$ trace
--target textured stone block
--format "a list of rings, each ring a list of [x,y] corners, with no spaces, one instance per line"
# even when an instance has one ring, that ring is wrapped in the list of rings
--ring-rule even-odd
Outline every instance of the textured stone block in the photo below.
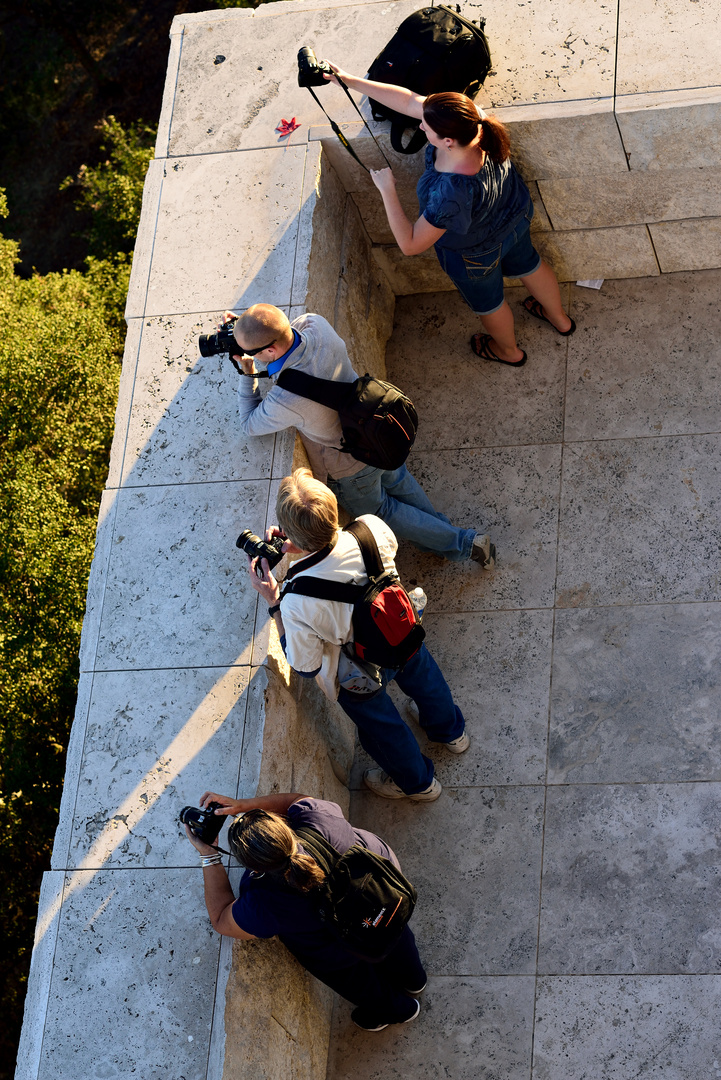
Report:
[[[658,275],[659,271],[647,229],[642,226],[628,226],[623,228],[594,229],[551,233],[540,232],[534,235],[534,243],[541,255],[549,262],[560,281],[566,281],[653,276]]]
[[[665,1074],[675,1080],[692,1080],[718,1072],[718,1049],[717,1018],[721,1000],[721,975],[660,975],[638,976],[633,975],[579,978],[547,977],[538,980],[533,1075],[538,1080],[589,1080],[593,1075],[609,1080]]]
[[[332,324],[334,319],[341,255],[347,196],[328,158],[320,149],[320,144],[311,144],[308,154],[304,184],[304,205],[313,213],[307,225],[307,235],[304,241],[308,244],[305,260],[297,261],[294,281],[294,298],[301,311],[311,311],[320,314]]]
[[[694,604],[632,608],[626,607],[556,612],[549,762],[549,781],[557,783],[587,783],[721,780],[721,739],[717,720],[721,689],[717,659],[721,645],[721,614],[718,605]]]
[[[35,936],[25,998],[23,1024],[18,1049],[14,1076],[16,1080],[37,1080],[41,1064],[43,1040],[54,967],[56,944],[60,919],[60,906],[65,876],[61,871],[47,871],[42,874]]]
[[[508,123],[514,162],[526,181],[563,177],[596,176],[599,172],[613,174],[628,171],[624,149],[612,111],[612,102],[610,98],[603,106],[595,106],[603,111],[573,113],[574,105],[569,101],[566,106],[569,115],[553,117],[535,117],[526,121],[522,117],[523,109],[512,110],[517,119],[506,118],[502,109],[498,118]]]
[[[478,330],[479,320],[457,292],[399,298],[396,307],[395,329],[387,350],[388,377],[411,397],[419,413],[419,428],[414,448],[419,451],[511,444],[550,443],[561,441],[563,426],[563,411],[567,342],[521,310],[520,301],[527,295],[524,289],[508,289],[505,295],[516,317],[516,335],[531,359],[527,365],[515,372],[513,393],[505,393],[507,368],[474,358],[468,343],[472,334]],[[562,288],[564,303],[568,302],[569,287]]]
[[[283,307],[290,303],[305,155],[305,145],[225,155],[201,155],[165,161],[148,283],[147,300],[141,304],[139,289],[129,294],[127,316],[156,315],[243,308],[260,301]]]
[[[595,605],[720,600],[721,594],[717,557],[721,538],[721,526],[718,458],[721,436],[712,434],[674,438],[626,440],[576,444],[564,453],[564,487],[560,521],[556,604],[561,607],[590,607]]]
[[[721,212],[721,169],[694,170],[691,174],[686,169],[646,172],[627,172],[615,175],[597,175],[593,178],[584,178],[538,181],[545,206],[556,230],[587,229],[694,218],[710,217]]]
[[[483,572],[476,564],[464,564],[461,573],[457,564],[403,545],[397,562],[404,584],[422,584],[429,598],[429,612],[473,611],[552,606],[554,580],[560,465],[560,446],[516,446],[466,450],[437,450],[412,454],[407,465],[435,506],[459,527],[490,533],[498,549],[497,565],[492,573]],[[517,379],[519,373],[493,365],[511,380]],[[505,383],[512,393],[513,381]]]
[[[701,220],[681,221],[650,225],[649,229],[662,271],[666,273],[685,270],[700,270],[721,267],[721,216]]]
[[[269,483],[257,481],[247,483],[186,485],[123,491],[119,492],[95,669],[160,668],[249,664],[257,597],[247,579],[247,566],[234,544],[241,527],[264,526]]]
[[[721,359],[721,311],[718,304],[719,274],[713,270],[693,273],[663,274],[651,280],[640,278],[620,282],[606,281],[600,291],[572,287],[573,313],[579,328],[568,344],[565,422],[565,436],[568,441],[701,433],[716,430],[721,409],[721,383],[718,366]]]
[[[637,784],[627,785],[589,785],[549,788],[547,795],[538,973],[574,975],[665,973],[709,973],[721,966],[721,943],[716,915],[721,899],[716,836],[712,824],[721,810],[721,790],[718,784]]]
[[[67,874],[57,939],[38,1076],[40,1080],[87,1075],[117,1077],[140,1074],[152,1080],[205,1076],[214,998],[209,989],[215,985],[220,939],[213,933],[205,910],[201,871],[196,868],[133,872],[105,870]]]
[[[620,0],[618,16],[617,67],[616,93],[621,94],[653,92],[718,85],[718,44],[721,31],[721,13],[715,0],[699,0],[691,5],[682,0],[669,0],[661,5],[653,0]]]
[[[197,805],[201,793],[209,788],[233,796],[237,793],[238,765],[242,748],[249,672],[248,668],[175,670],[96,673],[88,713],[68,865],[83,868],[122,866],[138,868],[196,865],[196,856],[177,818],[182,805]]]
[[[121,473],[116,482],[127,488],[147,485],[241,479],[267,479],[270,475],[275,435],[245,438],[238,428],[237,386],[240,378],[226,354],[204,358],[198,351],[199,333],[213,333],[223,314],[219,312],[198,318],[174,317],[146,319],[144,323],[134,384],[132,409],[124,449]]]
[[[651,95],[651,103],[646,95],[633,96],[619,99],[617,105],[617,120],[632,171],[678,169],[680,164],[693,176],[692,170],[700,168],[718,168],[721,164],[721,100],[694,103],[688,100],[692,95],[678,91],[663,95]]]
[[[347,1007],[339,1006],[334,1017],[334,1041],[328,1075],[337,1080],[387,1080],[388,1076],[407,1077],[422,1076],[428,1080],[497,1080],[527,1080],[530,1069],[533,1016],[533,979],[529,977],[455,977],[432,978],[421,1000],[421,1013],[417,1021],[407,1026],[393,1026],[371,1038],[352,1024]]]
[[[372,250],[374,258],[385,275],[391,288],[396,296],[409,296],[421,293],[434,293],[446,291],[456,291],[453,283],[441,269],[434,251],[432,249],[419,255],[409,257],[402,254],[396,244],[385,246],[374,246]]]

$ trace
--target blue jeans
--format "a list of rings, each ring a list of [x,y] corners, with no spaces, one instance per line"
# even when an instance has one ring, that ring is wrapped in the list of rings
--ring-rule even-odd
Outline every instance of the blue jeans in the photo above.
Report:
[[[465,728],[465,721],[438,666],[424,644],[399,672],[383,669],[383,688],[375,695],[366,697],[341,690],[337,701],[358,728],[360,743],[367,752],[407,795],[424,790],[431,784],[434,774],[433,762],[423,754],[412,732],[399,713],[385,689],[388,682],[394,680],[404,693],[415,701],[419,710],[419,723],[432,742],[450,742],[461,735]]]
[[[504,301],[503,277],[520,278],[528,276],[538,270],[542,261],[532,244],[529,231],[534,207],[531,202],[501,243],[490,248],[450,250],[437,244],[435,248],[441,267],[451,279],[471,309],[479,315],[492,314],[502,306]]]
[[[396,535],[409,540],[419,549],[442,555],[453,562],[470,558],[473,541],[477,533],[477,529],[463,529],[453,526],[445,515],[437,512],[421,487],[403,464],[398,470],[386,471],[368,465],[354,475],[338,479],[328,478],[328,485],[346,511],[354,517],[364,514],[373,514],[385,521]]]

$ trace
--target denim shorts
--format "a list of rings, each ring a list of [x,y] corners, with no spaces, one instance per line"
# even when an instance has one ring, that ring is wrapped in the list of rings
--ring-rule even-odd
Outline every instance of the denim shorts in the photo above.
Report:
[[[503,277],[516,278],[528,276],[538,270],[541,264],[541,259],[531,242],[529,230],[534,208],[531,204],[514,229],[501,243],[489,249],[456,251],[436,246],[436,251],[441,267],[452,280],[469,306],[479,315],[491,314],[500,308],[504,302]]]

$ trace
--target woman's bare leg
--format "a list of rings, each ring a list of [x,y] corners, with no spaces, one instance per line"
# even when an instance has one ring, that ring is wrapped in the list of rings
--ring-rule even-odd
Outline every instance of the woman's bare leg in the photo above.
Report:
[[[484,329],[491,338],[489,344],[491,349],[500,359],[510,362],[520,361],[523,357],[523,353],[516,344],[513,313],[505,299],[502,306],[493,313],[480,316]]]
[[[531,294],[542,306],[544,315],[561,333],[571,329],[571,320],[562,307],[559,285],[553,271],[549,265],[542,260],[540,267],[533,273],[520,279]]]

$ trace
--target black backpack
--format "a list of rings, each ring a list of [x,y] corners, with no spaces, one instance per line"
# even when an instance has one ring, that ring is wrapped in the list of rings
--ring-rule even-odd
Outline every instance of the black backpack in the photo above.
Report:
[[[359,544],[369,581],[363,585],[349,584],[305,576],[293,580],[290,570],[280,600],[289,592],[321,599],[350,603],[354,605],[352,618],[355,654],[361,661],[396,670],[400,670],[420,648],[425,636],[425,631],[418,621],[415,609],[396,574],[384,569],[373,533],[366,523],[358,520],[346,525],[344,531],[350,532]]]
[[[373,81],[398,85],[425,96],[438,92],[454,91],[464,93],[472,99],[476,96],[491,68],[490,50],[484,32],[485,18],[477,26],[443,5],[420,9],[403,21],[394,36],[370,66],[368,78]],[[403,147],[402,136],[407,127],[418,128],[419,120],[398,113],[370,98],[374,120],[392,120],[391,143],[396,152],[407,154],[415,153],[426,144],[426,136],[421,130],[415,130],[408,145]]]
[[[342,444],[339,449],[365,464],[386,470],[396,470],[406,461],[417,432],[418,416],[412,402],[402,391],[390,383],[379,380],[367,373],[352,383],[343,383],[318,378],[291,368],[280,372],[277,381],[278,386],[300,396],[308,398],[337,411],[343,434]]]
[[[350,951],[361,958],[371,961],[380,961],[394,948],[413,912],[417,896],[416,889],[391,861],[368,850],[360,844],[355,844],[342,855],[318,832],[310,826],[296,826],[293,830],[308,854],[312,856],[326,874],[326,880],[318,891],[309,894],[317,902],[321,918]]]

